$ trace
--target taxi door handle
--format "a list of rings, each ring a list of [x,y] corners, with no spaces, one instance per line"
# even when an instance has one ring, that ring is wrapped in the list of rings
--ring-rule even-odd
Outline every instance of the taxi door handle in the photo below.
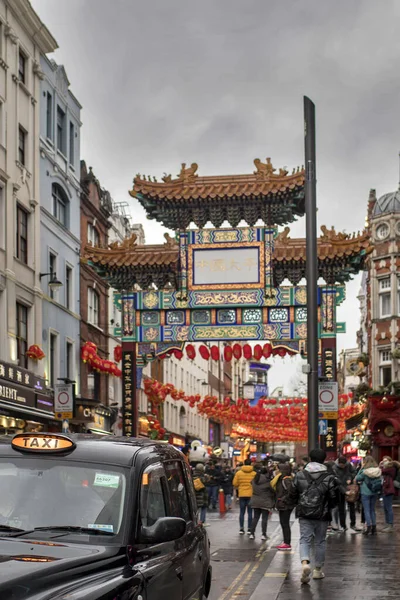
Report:
[[[181,580],[183,579],[183,571],[182,567],[177,567],[175,571],[178,578]]]
[[[200,550],[198,554],[199,560],[201,561],[203,557],[203,552]]]

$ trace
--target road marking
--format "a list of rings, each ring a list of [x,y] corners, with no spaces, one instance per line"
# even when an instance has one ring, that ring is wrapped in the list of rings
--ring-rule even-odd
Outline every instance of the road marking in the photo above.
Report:
[[[235,586],[239,583],[240,580],[245,574],[250,567],[251,563],[249,562],[245,564],[245,565],[233,582],[231,583],[225,591],[218,599],[219,600],[225,600],[231,592]]]
[[[273,544],[277,543],[278,537],[278,533],[275,533],[269,541],[270,543],[270,547],[265,547],[267,546],[262,545],[256,555],[256,563],[249,572],[241,585],[237,589],[233,595],[235,597],[241,595],[244,587],[250,582],[253,576],[258,569],[267,552],[273,549]]]
[[[266,572],[264,575],[264,577],[273,578],[285,578],[287,577],[287,573],[270,573]]]

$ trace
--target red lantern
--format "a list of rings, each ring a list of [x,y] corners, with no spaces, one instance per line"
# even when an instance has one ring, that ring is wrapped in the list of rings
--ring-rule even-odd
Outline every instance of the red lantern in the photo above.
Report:
[[[207,346],[203,344],[199,347],[199,352],[201,356],[204,360],[209,360],[210,356],[210,352]]]
[[[194,360],[196,356],[196,352],[195,348],[192,344],[188,344],[186,347],[186,353],[188,357],[190,360]]]
[[[181,350],[175,349],[174,348],[173,353],[174,355],[177,360],[181,360],[183,357],[183,352]]]
[[[211,356],[214,361],[216,361],[220,360],[219,346],[213,345],[211,348]]]
[[[224,347],[224,359],[226,362],[230,362],[232,360],[233,352],[231,346],[230,347],[229,345]]]
[[[257,344],[254,348],[254,358],[259,361],[262,358],[263,354],[263,350],[260,344]]]
[[[252,357],[252,349],[250,345],[249,344],[245,344],[243,347],[243,355],[246,360],[250,360]]]
[[[233,355],[235,359],[239,360],[242,356],[242,348],[240,344],[239,343],[235,343],[233,346]]]
[[[118,363],[122,360],[122,347],[121,345],[117,345],[114,349],[114,360],[117,364]]]
[[[263,357],[267,359],[271,356],[272,352],[272,348],[270,343],[265,343],[262,351]]]

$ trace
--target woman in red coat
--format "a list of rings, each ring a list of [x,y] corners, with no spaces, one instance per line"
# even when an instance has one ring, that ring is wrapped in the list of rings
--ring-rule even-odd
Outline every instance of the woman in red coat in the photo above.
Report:
[[[394,480],[395,480],[397,473],[399,467],[400,469],[400,464],[392,460],[391,456],[384,456],[380,465],[383,477],[383,501],[386,525],[382,532],[391,532],[394,530],[393,525],[393,499],[395,492]]]

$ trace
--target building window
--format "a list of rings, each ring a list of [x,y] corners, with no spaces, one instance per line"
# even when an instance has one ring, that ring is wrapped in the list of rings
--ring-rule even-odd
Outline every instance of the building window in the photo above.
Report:
[[[398,315],[400,315],[400,276],[398,276],[397,279],[397,307]]]
[[[73,343],[67,341],[66,346],[66,377],[71,380],[73,379]]]
[[[0,248],[5,248],[5,202],[4,198],[5,196],[4,192],[4,188],[0,185]]]
[[[89,373],[87,379],[87,391],[89,399],[100,400],[100,373]]]
[[[48,139],[52,140],[53,138],[52,128],[53,122],[53,98],[51,93],[47,92],[46,107],[46,135]]]
[[[69,129],[69,161],[72,166],[74,163],[74,136],[75,134],[74,130],[74,126],[72,122],[70,122]]]
[[[99,234],[95,227],[94,227],[92,223],[88,223],[87,233],[88,243],[90,243],[94,246],[99,246]]]
[[[386,277],[379,280],[379,295],[380,313],[380,317],[386,317],[391,315],[391,284],[390,277]]]
[[[27,265],[28,259],[28,213],[23,209],[19,206],[17,206],[17,216],[16,239],[16,255],[19,260]]]
[[[4,103],[0,101],[0,144],[4,147],[6,147],[6,120],[5,115],[6,113]]]
[[[23,53],[19,50],[18,72],[18,77],[21,82],[25,84],[26,82],[26,58]]]
[[[50,347],[49,354],[49,369],[50,381],[49,379],[50,387],[54,387],[56,380],[56,367],[57,361],[56,363],[57,356],[56,358],[57,348],[57,335],[53,333],[50,333],[50,337],[49,346]]]
[[[54,183],[52,186],[53,212],[54,217],[63,225],[66,227],[68,226],[68,199],[66,194],[60,185]]]
[[[386,387],[391,383],[392,379],[392,359],[390,350],[383,350],[379,352],[379,361],[380,383],[381,386]]]
[[[25,166],[26,164],[26,132],[20,125],[19,127],[18,148],[18,159],[21,165]]]
[[[65,144],[66,140],[65,123],[65,114],[63,110],[57,105],[57,149],[64,154],[66,153],[66,148]]]
[[[98,315],[99,317],[99,296],[94,289],[89,287],[88,290],[88,322],[98,327],[99,323]]]
[[[28,364],[28,360],[26,356],[27,347],[28,331],[28,308],[20,303],[16,303],[16,328],[17,350],[17,356],[19,367],[27,368]]]
[[[65,280],[65,305],[67,309],[71,310],[72,304],[72,298],[73,276],[73,268],[67,265],[66,267]]]
[[[53,278],[56,273],[57,269],[57,256],[50,252],[49,255],[49,272],[50,274],[48,278],[48,282],[50,282]],[[54,299],[55,297],[56,292],[49,284],[48,286],[48,290],[50,298]]]

